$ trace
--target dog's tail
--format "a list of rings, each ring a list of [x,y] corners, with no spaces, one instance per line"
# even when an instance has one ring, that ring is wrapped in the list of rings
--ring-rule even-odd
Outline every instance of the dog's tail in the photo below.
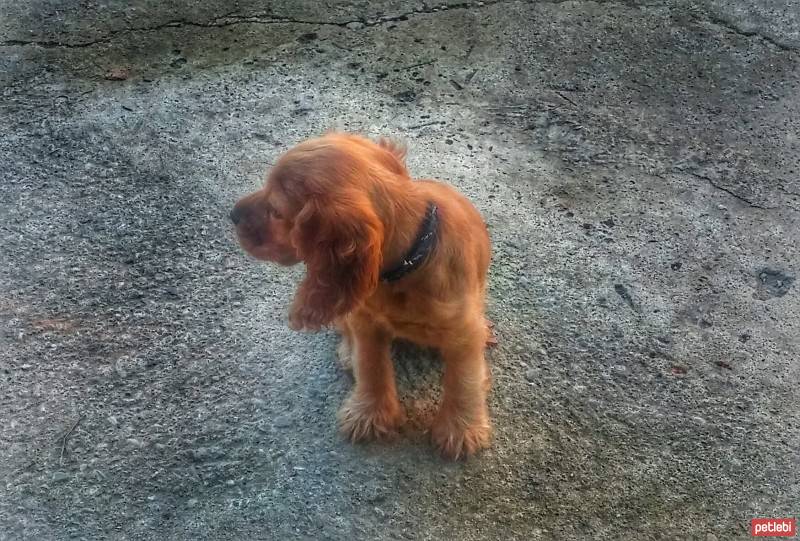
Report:
[[[406,160],[407,148],[404,143],[385,137],[381,137],[376,141],[377,145],[384,149],[394,157],[397,163],[397,167],[394,168],[396,173],[408,175],[408,173],[405,160]]]
[[[407,146],[403,143],[386,137],[382,137],[377,140],[377,144],[395,156],[401,164],[405,165],[405,160],[407,152]]]

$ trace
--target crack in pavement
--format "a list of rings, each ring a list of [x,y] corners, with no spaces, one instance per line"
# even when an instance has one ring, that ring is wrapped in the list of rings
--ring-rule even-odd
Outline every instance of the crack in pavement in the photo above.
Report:
[[[206,22],[200,22],[183,19],[176,19],[150,27],[131,28],[114,31],[103,37],[84,42],[68,43],[60,41],[8,40],[0,42],[0,46],[36,46],[44,48],[85,48],[100,44],[111,42],[115,38],[122,35],[141,32],[154,32],[169,28],[191,27],[206,28],[220,28],[244,24],[297,24],[319,26],[333,26],[346,28],[350,25],[361,25],[361,27],[373,27],[394,22],[406,20],[411,16],[423,14],[430,14],[453,10],[477,9],[510,2],[514,0],[489,0],[484,2],[471,3],[467,2],[447,5],[445,10],[440,6],[424,8],[391,16],[382,16],[372,20],[355,19],[341,22],[309,20],[278,16],[265,13],[260,13],[249,15],[238,15],[233,12],[220,16]]]
[[[758,32],[745,30],[737,26],[732,22],[711,13],[707,13],[708,21],[733,33],[746,37],[757,37],[767,42],[784,51],[799,51],[798,47],[795,47],[782,42],[780,40]]]
[[[730,195],[742,202],[753,208],[757,208],[763,210],[773,210],[778,208],[777,206],[767,207],[755,203],[733,191],[716,183],[714,180],[707,176],[694,172],[687,172],[691,175],[697,178],[705,180],[713,187]]]
[[[88,48],[99,44],[108,43],[118,36],[141,32],[155,32],[168,28],[194,27],[201,28],[220,28],[244,24],[297,24],[319,26],[333,26],[346,28],[350,25],[363,25],[360,27],[373,27],[404,20],[416,15],[439,13],[454,10],[464,10],[479,9],[505,3],[512,3],[516,0],[489,0],[477,2],[464,2],[440,6],[431,6],[391,16],[382,16],[372,20],[355,19],[342,22],[307,20],[261,13],[249,15],[238,15],[234,11],[205,22],[200,22],[183,19],[176,19],[150,27],[131,28],[114,31],[103,37],[84,42],[70,43],[57,40],[20,40],[16,39],[0,41],[0,47],[15,46],[37,46],[43,48]],[[747,37],[758,37],[784,51],[798,51],[797,47],[790,46],[778,40],[755,31],[747,31],[720,17],[710,13],[706,13],[709,22],[737,34]],[[619,1],[583,0],[588,3],[641,8],[651,7],[652,4],[633,6]],[[571,0],[547,0],[536,3],[555,5],[563,3]]]

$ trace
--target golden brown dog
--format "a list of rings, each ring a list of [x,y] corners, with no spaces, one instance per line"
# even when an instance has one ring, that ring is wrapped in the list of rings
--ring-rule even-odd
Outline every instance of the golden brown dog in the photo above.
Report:
[[[342,432],[353,441],[390,438],[406,419],[396,391],[389,345],[396,336],[440,351],[444,362],[443,401],[431,429],[432,440],[447,458],[466,457],[489,445],[491,431],[486,400],[490,378],[484,355],[487,332],[484,311],[487,270],[490,262],[490,242],[485,223],[473,205],[453,188],[430,180],[412,181],[404,163],[405,149],[388,140],[372,141],[355,135],[331,134],[301,143],[284,154],[272,169],[263,188],[239,200],[230,214],[243,248],[254,257],[286,265],[304,262],[308,272],[297,290],[288,319],[294,330],[316,330],[333,322],[341,333],[340,357],[346,362],[352,357],[356,386],[338,414]]]

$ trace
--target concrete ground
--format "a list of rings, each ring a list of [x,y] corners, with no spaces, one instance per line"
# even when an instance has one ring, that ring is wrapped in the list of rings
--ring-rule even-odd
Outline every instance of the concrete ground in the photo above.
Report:
[[[0,255],[0,539],[520,539],[748,539],[751,517],[800,517],[800,312],[796,277],[800,272],[800,6],[793,0],[461,2],[443,6],[403,0],[329,2],[0,0]],[[353,381],[335,365],[333,334],[301,335],[287,329],[285,314],[302,269],[281,270],[249,260],[236,245],[225,215],[238,196],[258,186],[271,161],[289,146],[332,127],[407,140],[413,175],[445,179],[469,195],[487,219],[494,244],[489,306],[500,344],[489,353],[494,379],[491,407],[496,433],[492,449],[464,463],[444,463],[427,443],[423,429],[438,399],[440,365],[430,353],[399,345],[396,365],[411,423],[397,445],[350,446],[336,434],[335,413]]]

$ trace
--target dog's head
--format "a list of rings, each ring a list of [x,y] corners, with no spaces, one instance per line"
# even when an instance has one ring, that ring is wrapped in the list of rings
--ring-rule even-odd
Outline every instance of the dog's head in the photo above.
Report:
[[[379,216],[386,183],[409,181],[402,160],[402,150],[386,140],[377,143],[358,137],[339,134],[331,134],[299,144],[283,155],[270,172],[264,187],[238,201],[230,214],[243,249],[258,259],[291,266],[303,260],[307,267],[307,276],[298,290],[291,312],[290,321],[293,328],[317,329],[355,307],[377,287],[382,259],[384,224]]]

